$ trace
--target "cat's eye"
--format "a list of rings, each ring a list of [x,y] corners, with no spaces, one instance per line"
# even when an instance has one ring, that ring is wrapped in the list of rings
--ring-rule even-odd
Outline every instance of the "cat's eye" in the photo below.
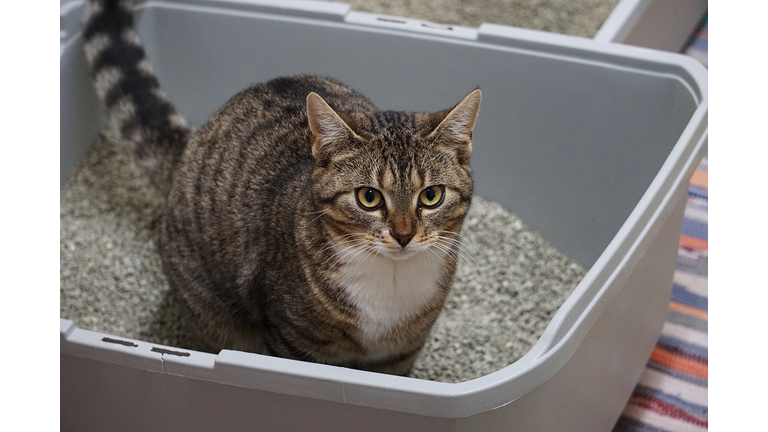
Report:
[[[363,209],[368,210],[374,210],[378,208],[382,205],[383,201],[383,197],[381,193],[377,189],[366,187],[364,187],[357,190],[356,194],[357,202]]]
[[[442,203],[444,196],[444,190],[443,186],[430,186],[423,190],[419,195],[419,201],[420,205],[426,208],[432,208],[436,207]]]

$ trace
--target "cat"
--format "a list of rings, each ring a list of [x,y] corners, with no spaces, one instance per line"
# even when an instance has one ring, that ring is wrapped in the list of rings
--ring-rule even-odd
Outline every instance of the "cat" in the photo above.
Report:
[[[133,25],[131,2],[92,0],[87,7],[84,46],[97,94],[107,108],[109,126],[119,134],[120,141],[129,144],[152,183],[166,198],[158,242],[163,268],[172,290],[179,293],[199,334],[212,350],[231,349],[386,373],[405,375],[411,368],[445,302],[456,270],[461,226],[474,194],[471,169],[472,133],[480,109],[481,93],[477,88],[452,108],[434,113],[379,111],[366,97],[331,78],[309,75],[279,78],[249,87],[233,97],[197,130],[191,128],[162,91]]]

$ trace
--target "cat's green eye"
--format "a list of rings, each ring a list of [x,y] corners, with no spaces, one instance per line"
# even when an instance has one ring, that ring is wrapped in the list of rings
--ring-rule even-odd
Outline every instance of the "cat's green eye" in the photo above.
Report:
[[[379,208],[383,202],[383,198],[381,192],[373,188],[364,187],[357,190],[356,194],[357,202],[363,209],[368,210],[373,210]]]
[[[432,208],[436,207],[441,204],[444,196],[444,190],[443,186],[430,186],[422,191],[419,195],[419,199],[420,205],[426,208]]]

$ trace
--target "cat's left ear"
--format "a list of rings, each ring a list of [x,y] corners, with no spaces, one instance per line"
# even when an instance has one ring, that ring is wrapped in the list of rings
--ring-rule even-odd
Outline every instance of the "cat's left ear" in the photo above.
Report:
[[[472,149],[472,133],[479,111],[482,96],[480,89],[476,89],[467,96],[455,107],[451,110],[433,131],[429,134],[428,138],[438,140],[445,145],[456,148],[461,160],[468,160],[470,154]]]
[[[306,106],[309,125],[312,133],[312,153],[316,160],[331,157],[343,148],[352,138],[359,137],[339,115],[317,94],[313,92],[307,96]]]

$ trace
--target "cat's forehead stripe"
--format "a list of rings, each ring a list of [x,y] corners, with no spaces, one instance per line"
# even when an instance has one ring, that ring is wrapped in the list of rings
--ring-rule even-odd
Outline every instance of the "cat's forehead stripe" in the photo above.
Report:
[[[383,175],[381,179],[381,184],[389,189],[393,189],[396,183],[397,173],[393,171],[396,169],[392,164],[383,170]]]
[[[411,184],[415,186],[417,189],[421,189],[424,185],[424,179],[421,173],[420,173],[415,167],[410,170],[410,180]]]

